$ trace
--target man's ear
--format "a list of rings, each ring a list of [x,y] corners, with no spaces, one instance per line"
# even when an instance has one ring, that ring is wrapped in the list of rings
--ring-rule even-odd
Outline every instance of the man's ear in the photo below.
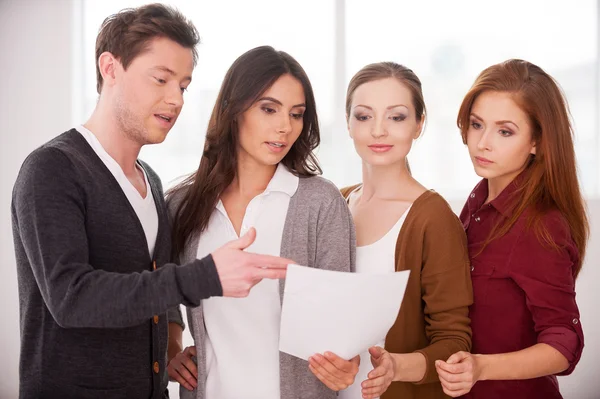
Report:
[[[116,78],[116,72],[118,67],[120,67],[120,62],[116,59],[112,53],[106,51],[101,54],[98,59],[98,65],[100,73],[103,79],[103,85],[111,86],[115,84]]]

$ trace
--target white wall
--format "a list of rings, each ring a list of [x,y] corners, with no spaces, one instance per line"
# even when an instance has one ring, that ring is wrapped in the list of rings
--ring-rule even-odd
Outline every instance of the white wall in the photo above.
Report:
[[[0,398],[17,398],[18,392],[19,317],[16,273],[10,216],[11,190],[19,168],[26,155],[36,147],[68,128],[71,122],[71,68],[70,29],[72,5],[70,0],[0,0],[0,76],[2,80],[0,94],[0,296]]]
[[[0,318],[0,398],[16,398],[18,394],[18,363],[19,337],[18,296],[10,217],[11,190],[19,168],[23,160],[31,150],[71,127],[73,112],[77,105],[71,103],[73,74],[72,61],[72,8],[77,0],[0,0],[0,75],[2,82],[0,93]],[[566,399],[591,399],[598,398],[600,383],[594,361],[600,350],[600,311],[596,308],[600,303],[600,293],[595,284],[600,278],[600,199],[588,203],[592,224],[592,234],[585,266],[578,283],[578,300],[582,314],[581,318],[586,336],[586,347],[581,362],[572,376],[561,378],[561,387]],[[460,209],[461,202],[453,202],[454,209]]]

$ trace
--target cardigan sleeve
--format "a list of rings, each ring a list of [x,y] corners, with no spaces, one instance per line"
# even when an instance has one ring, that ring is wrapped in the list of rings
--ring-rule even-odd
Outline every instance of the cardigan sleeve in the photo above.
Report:
[[[423,214],[422,279],[422,300],[424,304],[425,332],[430,343],[426,348],[415,351],[425,356],[427,366],[425,374],[419,384],[439,381],[435,366],[435,360],[445,360],[454,353],[460,351],[471,351],[471,333],[468,306],[472,304],[473,300],[466,235],[457,217],[446,202],[440,197],[436,195],[440,202],[434,199],[432,206]]]
[[[344,199],[338,192],[331,201],[319,214],[317,225],[317,237],[316,264],[318,268],[338,271],[355,272],[355,262],[356,242],[354,226],[352,216]]]
[[[173,222],[174,218],[179,206],[181,202],[181,193],[175,193],[171,195],[167,195],[165,199],[168,213],[169,221],[169,226],[172,230]],[[186,326],[183,320],[181,309],[179,305],[175,306],[177,307],[172,308],[167,311],[167,319],[169,323],[177,323],[184,331]],[[171,261],[177,265],[181,264],[180,260],[179,255],[172,255]]]

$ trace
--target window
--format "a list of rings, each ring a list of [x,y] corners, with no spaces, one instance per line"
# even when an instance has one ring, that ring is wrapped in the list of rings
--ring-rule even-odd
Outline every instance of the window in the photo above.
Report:
[[[191,172],[197,167],[202,150],[206,126],[224,74],[235,58],[254,46],[269,44],[294,56],[306,70],[314,87],[321,125],[322,143],[317,152],[326,177],[340,186],[356,183],[361,179],[361,163],[348,136],[344,114],[344,96],[347,83],[354,73],[368,63],[386,60],[396,61],[414,70],[422,81],[429,115],[424,134],[414,145],[409,158],[414,175],[425,185],[436,190],[449,199],[463,199],[478,180],[456,128],[456,116],[460,102],[479,72],[488,66],[510,58],[523,58],[539,65],[555,77],[566,93],[575,123],[577,157],[581,182],[587,197],[600,195],[599,69],[597,1],[583,0],[569,7],[562,1],[534,0],[530,1],[510,0],[501,4],[472,0],[417,2],[338,0],[325,2],[312,0],[301,3],[256,1],[198,2],[175,0],[167,3],[177,7],[196,24],[203,40],[199,48],[199,60],[181,117],[163,145],[143,148],[141,156],[157,170],[168,188],[176,178]],[[98,28],[105,17],[125,7],[138,6],[146,2],[138,0],[108,0],[101,2],[86,0],[82,8],[83,105],[81,118],[89,117],[97,99],[95,88],[94,44]]]
[[[167,3],[177,7],[196,24],[203,40],[199,48],[199,59],[181,116],[163,145],[143,148],[141,157],[150,163],[160,175],[168,188],[176,178],[196,170],[202,150],[206,126],[224,74],[235,58],[254,46],[267,44],[289,53],[303,65],[314,86],[321,125],[322,143],[317,152],[326,177],[340,186],[356,183],[361,179],[361,163],[348,136],[344,114],[344,99],[347,83],[355,72],[368,63],[389,60],[399,62],[414,70],[422,81],[429,115],[424,134],[414,145],[409,158],[414,175],[425,185],[436,190],[449,199],[462,200],[478,180],[456,127],[456,116],[460,102],[479,72],[488,66],[510,58],[523,58],[539,65],[556,78],[566,93],[575,124],[577,157],[581,182],[587,197],[600,196],[600,153],[598,21],[597,1],[583,0],[566,8],[564,1],[533,0],[529,1],[509,0],[500,4],[471,0],[416,2],[340,0],[328,1],[309,0],[301,3],[256,1],[198,2],[175,0]],[[83,71],[81,119],[85,120],[91,113],[97,99],[95,88],[94,44],[98,28],[105,17],[125,7],[138,6],[146,2],[138,0],[106,0],[102,2],[87,0],[82,5],[82,67]]]
[[[166,188],[171,186],[174,179],[194,171],[198,166],[203,147],[207,124],[225,73],[235,59],[249,49],[266,44],[289,53],[299,61],[311,79],[320,113],[320,119],[323,127],[331,125],[333,116],[333,87],[330,83],[336,78],[333,62],[335,41],[333,33],[334,3],[312,0],[301,4],[287,2],[275,3],[263,0],[249,2],[244,1],[226,2],[207,2],[171,1],[166,3],[176,7],[194,22],[200,33],[202,42],[198,49],[198,64],[193,73],[193,82],[185,96],[185,104],[177,123],[162,145],[143,148],[141,157],[151,165],[161,177]],[[96,35],[104,18],[126,7],[138,6],[148,2],[140,1],[106,0],[102,2],[86,1],[83,8],[84,32],[83,55],[85,59],[84,98],[83,121],[91,114],[97,100],[94,52]]]
[[[424,134],[414,145],[409,158],[413,174],[426,186],[435,189],[449,199],[464,199],[478,180],[456,126],[456,118],[461,101],[480,72],[487,67],[510,58],[521,58],[537,64],[553,76],[565,91],[575,121],[577,157],[582,185],[588,195],[598,195],[600,179],[598,157],[600,149],[598,119],[598,87],[597,20],[596,1],[582,1],[567,7],[564,1],[529,0],[508,0],[500,3],[471,0],[415,2],[373,0],[368,3],[361,1],[348,1],[346,8],[346,37],[347,81],[365,64],[391,59],[413,69],[422,81],[429,117]],[[348,174],[359,176],[354,167]]]

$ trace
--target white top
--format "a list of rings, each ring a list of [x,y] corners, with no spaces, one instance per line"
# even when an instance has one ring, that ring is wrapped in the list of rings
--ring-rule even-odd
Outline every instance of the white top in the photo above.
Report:
[[[205,341],[207,373],[205,397],[209,399],[280,399],[279,356],[279,335],[281,312],[279,281],[266,279],[255,286],[247,298],[232,298],[218,297],[202,300],[207,335]],[[244,216],[240,233],[245,234],[250,227],[255,227],[257,234],[255,242],[248,248],[249,252],[279,256],[283,231],[290,200],[298,188],[298,178],[280,164],[264,192],[251,200]],[[236,239],[237,235],[221,201],[220,200],[210,218],[207,228],[200,236],[197,257],[202,258],[227,242]]]
[[[412,205],[407,208],[392,228],[381,238],[377,241],[368,245],[357,247],[356,258],[356,273],[391,273],[395,272],[395,250],[399,232]],[[366,351],[360,355],[360,363],[359,370],[355,378],[355,382],[345,390],[339,392],[339,399],[362,399],[361,384],[368,379],[367,375],[373,368],[370,357],[370,354]],[[383,347],[385,338],[384,336],[377,346]]]
[[[129,180],[118,163],[107,153],[95,135],[81,124],[76,128],[82,135],[112,174],[120,186],[135,212],[142,226],[148,246],[149,255],[153,258],[154,249],[158,231],[158,215],[152,191],[145,170],[139,165],[135,164],[142,172],[144,176],[146,188],[146,197],[144,198]]]

